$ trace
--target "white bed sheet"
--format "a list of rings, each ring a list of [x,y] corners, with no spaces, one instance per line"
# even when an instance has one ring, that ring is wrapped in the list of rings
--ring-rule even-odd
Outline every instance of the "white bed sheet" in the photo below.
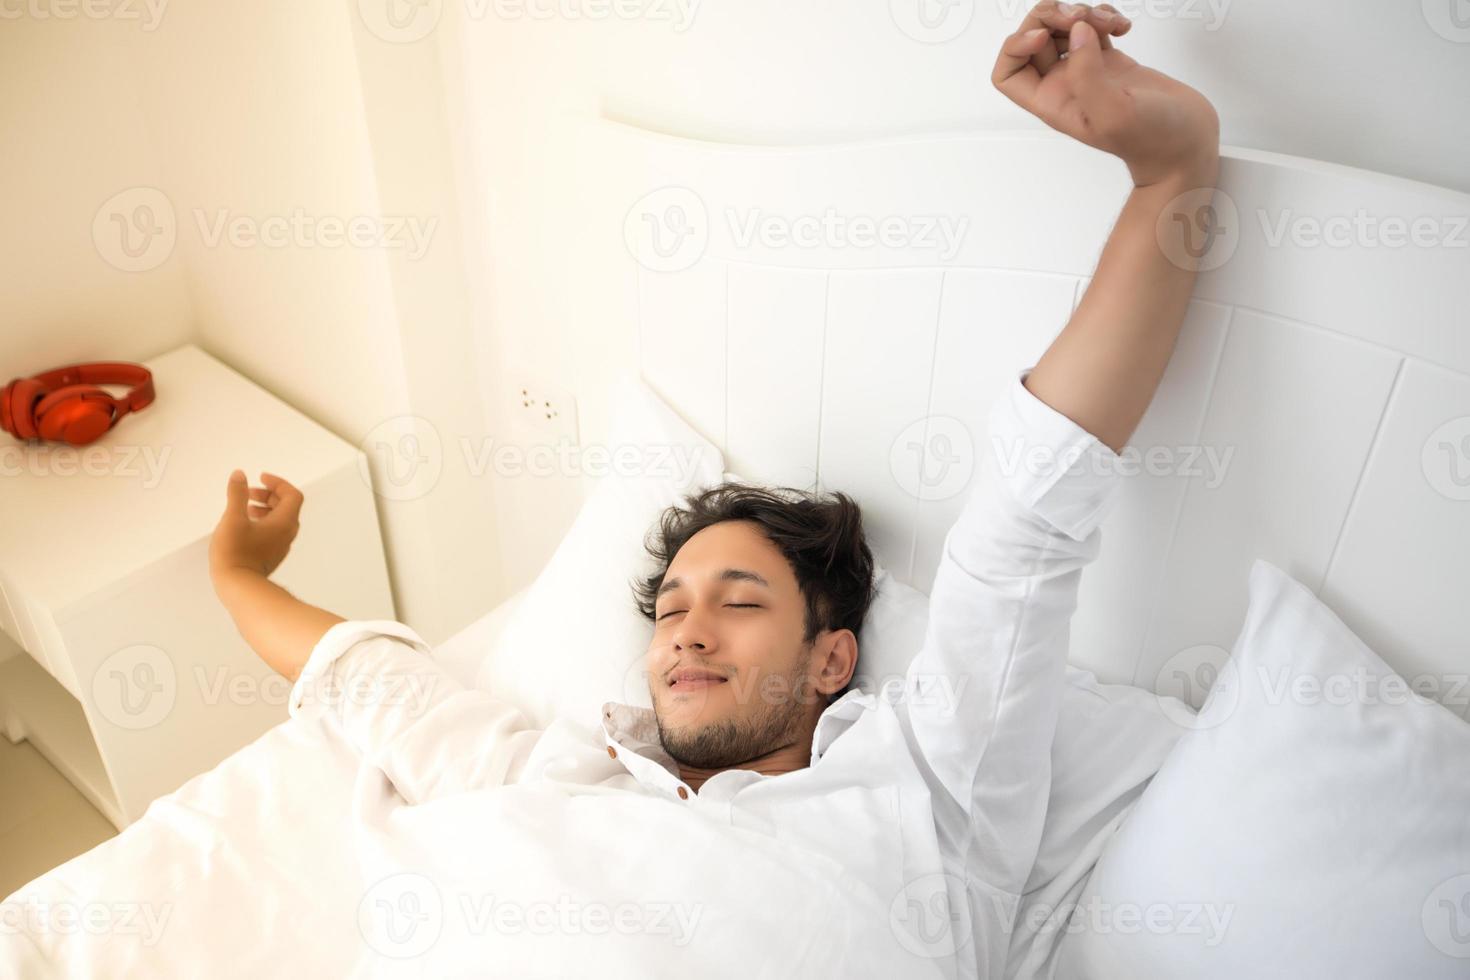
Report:
[[[344,834],[360,763],[345,740],[334,735],[327,720],[283,723],[167,796],[155,800],[143,816],[114,837],[37,878],[5,899],[0,937],[0,961],[11,976],[172,976],[189,972],[269,976],[287,962],[298,975],[342,976],[341,950],[362,945],[352,919],[321,913],[324,887],[358,878],[350,847],[321,847]]]

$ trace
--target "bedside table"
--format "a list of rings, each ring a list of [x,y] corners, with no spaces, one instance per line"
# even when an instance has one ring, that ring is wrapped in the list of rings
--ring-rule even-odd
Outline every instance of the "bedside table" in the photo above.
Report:
[[[227,474],[240,467],[255,486],[261,470],[280,474],[305,493],[300,532],[273,579],[301,599],[350,619],[395,619],[375,504],[361,451],[191,344],[145,362],[153,374],[157,400],[87,447],[0,439],[0,627],[13,643],[0,638],[0,722],[11,742],[26,738],[121,830],[141,815],[153,799],[165,795],[286,719],[289,682],[266,666],[246,644],[211,588],[207,558],[209,537],[224,508]]]

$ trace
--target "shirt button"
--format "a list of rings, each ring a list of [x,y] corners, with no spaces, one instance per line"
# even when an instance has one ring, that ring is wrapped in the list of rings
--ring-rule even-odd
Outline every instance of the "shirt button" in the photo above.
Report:
[[[683,786],[679,786],[677,789],[678,796],[682,799],[687,799],[689,795],[688,790]]]
[[[609,745],[607,748],[607,752],[610,758],[617,759],[617,754],[616,749],[612,746]]]

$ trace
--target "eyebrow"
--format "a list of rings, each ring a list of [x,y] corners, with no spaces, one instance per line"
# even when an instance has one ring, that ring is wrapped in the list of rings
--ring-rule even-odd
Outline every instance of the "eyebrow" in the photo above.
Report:
[[[724,568],[717,577],[719,581],[748,581],[769,589],[770,585],[766,579],[757,573],[749,570],[736,568]],[[657,591],[655,598],[661,597],[666,593],[680,587],[684,584],[681,578],[673,578],[662,583]]]

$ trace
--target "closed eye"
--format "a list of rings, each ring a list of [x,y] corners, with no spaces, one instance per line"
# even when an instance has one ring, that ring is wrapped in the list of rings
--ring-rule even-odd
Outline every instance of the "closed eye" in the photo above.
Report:
[[[759,604],[747,604],[731,603],[726,606],[733,608],[760,608]],[[683,612],[686,610],[671,610],[658,617],[659,621],[678,612]]]

